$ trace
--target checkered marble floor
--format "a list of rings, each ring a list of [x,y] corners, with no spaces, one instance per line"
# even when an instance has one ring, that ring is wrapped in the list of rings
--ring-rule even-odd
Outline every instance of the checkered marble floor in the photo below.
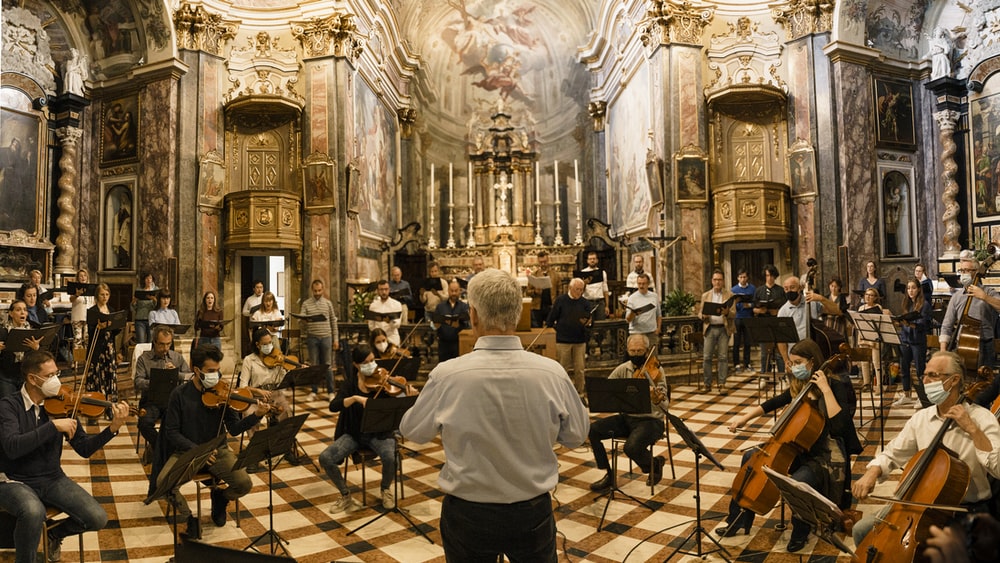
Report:
[[[349,516],[332,517],[327,510],[336,497],[332,484],[310,464],[295,466],[282,462],[273,473],[274,529],[286,540],[289,553],[303,563],[337,561],[444,561],[438,526],[441,498],[435,482],[445,457],[439,441],[424,445],[403,443],[403,497],[398,504],[435,543],[423,539],[399,514],[391,514],[352,534],[348,533],[382,512],[377,505],[379,466],[367,468],[368,507]],[[676,479],[666,466],[664,478],[651,497],[643,475],[629,472],[627,457],[619,459],[619,485],[624,492],[648,503],[648,507],[618,496],[609,505],[604,529],[596,530],[606,503],[587,487],[601,477],[588,446],[573,449],[557,448],[562,477],[553,495],[559,535],[560,561],[619,562],[664,561],[676,548],[697,552],[694,540],[684,541],[695,528],[695,456],[670,432]],[[62,459],[66,472],[103,503],[110,516],[109,525],[102,532],[84,534],[85,561],[163,562],[172,555],[171,531],[162,501],[144,505],[148,481],[135,451],[136,427],[130,426],[90,460],[81,459],[67,447]],[[764,439],[765,435],[735,436],[726,429],[729,420],[772,388],[747,375],[730,376],[728,396],[698,393],[693,384],[675,384],[671,412],[683,418],[725,468],[724,472],[704,461],[700,464],[702,524],[710,532],[720,525],[728,505],[728,492],[744,449]],[[776,508],[768,517],[757,517],[749,535],[719,540],[734,559],[758,562],[809,561],[848,561],[850,557],[812,536],[804,551],[792,555],[784,550],[791,530],[779,531],[780,510]],[[203,489],[203,542],[241,550],[269,528],[267,471],[253,474],[254,488],[240,503],[241,527],[236,528],[232,503],[227,525],[217,529],[208,518],[209,496]],[[299,404],[298,411],[311,413],[298,439],[312,460],[331,442],[336,420],[323,400]],[[874,403],[877,408],[879,396],[865,395],[862,415],[855,420],[868,444],[853,466],[858,476],[879,446],[879,423],[871,424]],[[892,438],[914,411],[914,407],[887,408],[886,440]],[[63,561],[75,561],[77,541],[70,539],[64,544]],[[351,466],[348,477],[356,492],[361,487],[361,469]],[[195,486],[190,483],[181,488],[194,510]],[[895,479],[877,486],[875,494],[892,494]],[[695,555],[674,555],[670,561],[700,560]],[[13,552],[0,550],[0,561],[13,561]],[[656,453],[666,455],[667,440],[660,440]],[[869,514],[877,505],[863,504],[857,508]],[[706,551],[716,547],[705,537],[701,547]],[[712,553],[706,560],[722,560],[719,553]],[[886,392],[886,406],[896,398]],[[771,427],[767,419],[761,430]]]

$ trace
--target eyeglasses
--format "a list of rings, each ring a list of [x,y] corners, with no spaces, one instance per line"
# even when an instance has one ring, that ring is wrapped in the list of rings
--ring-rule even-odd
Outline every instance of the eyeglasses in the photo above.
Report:
[[[935,380],[940,380],[945,379],[956,374],[945,373],[941,373],[929,371],[925,371],[923,375],[924,379]]]
[[[961,268],[956,271],[961,274],[975,274],[978,270],[974,268]]]

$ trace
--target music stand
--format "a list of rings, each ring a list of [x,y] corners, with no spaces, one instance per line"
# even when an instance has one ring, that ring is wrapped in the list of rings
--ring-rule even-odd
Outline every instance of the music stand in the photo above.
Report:
[[[396,398],[369,398],[366,403],[361,423],[361,432],[367,434],[378,434],[394,432],[398,431],[400,422],[404,414],[416,402],[417,396]],[[358,527],[350,531],[345,535],[351,535],[390,513],[395,512],[399,514],[409,523],[411,528],[415,530],[429,542],[434,543],[423,529],[418,526],[410,517],[408,513],[400,508],[398,503],[400,486],[401,460],[398,441],[394,448],[394,455],[396,459],[397,471],[393,478],[394,484],[394,508],[384,511]]]
[[[886,363],[882,348],[883,343],[893,344],[898,346],[902,343],[889,315],[859,313],[855,311],[848,311],[858,333],[858,338],[876,343],[880,353],[880,367],[877,384],[879,388],[879,420],[880,449],[884,448],[885,441],[884,436],[885,417],[884,400],[884,386],[881,381],[886,371]],[[869,391],[873,395],[871,387]]]
[[[157,500],[165,497],[193,478],[217,449],[226,441],[226,435],[221,435],[205,443],[194,447],[181,454],[174,464],[166,474],[162,473],[158,476],[155,489],[143,502],[148,505]],[[173,511],[173,538],[175,553],[178,540],[176,509],[172,502],[168,501],[167,516]],[[201,537],[199,524],[196,530],[188,532],[197,539]]]
[[[586,377],[585,384],[590,413],[647,414],[651,412],[650,388],[649,380],[636,378],[612,379],[598,377]],[[607,499],[596,531],[601,531],[610,504],[615,498],[615,492],[655,512],[654,508],[643,501],[621,490],[617,484],[617,451],[613,444],[610,465],[610,473],[612,478],[611,489],[597,496],[595,500],[607,495]],[[612,432],[611,440],[615,438]],[[652,465],[650,471],[654,470]]]
[[[275,554],[276,546],[287,556],[291,556],[284,545],[289,541],[281,537],[274,529],[273,508],[273,457],[287,453],[294,445],[296,435],[302,426],[309,413],[304,413],[276,423],[255,432],[248,444],[239,454],[233,467],[233,471],[257,464],[266,459],[268,474],[268,499],[269,527],[267,531],[253,540],[243,551],[252,549],[258,553],[257,544],[266,539],[270,545],[270,554]]]
[[[743,320],[752,343],[762,345],[762,367],[766,370],[769,363],[772,367],[772,382],[775,386],[775,393],[777,393],[778,374],[777,365],[777,359],[775,355],[779,353],[777,347],[778,343],[791,343],[799,341],[799,336],[794,321],[791,317],[752,317]],[[772,344],[769,354],[770,359],[764,364],[763,344]]]
[[[145,394],[145,400],[162,410],[165,410],[169,401],[169,397],[172,392],[179,384],[179,372],[178,368],[153,368],[149,370],[149,386]]]
[[[322,381],[325,386],[326,376],[329,369],[329,364],[319,364],[321,365],[303,367],[288,371],[275,389],[280,391],[286,388],[291,388],[292,392],[291,413],[292,417],[296,417],[296,403],[295,388],[299,386],[308,386],[317,385]],[[320,473],[322,472],[321,468],[317,465],[316,461],[309,457],[296,438],[291,446],[295,449],[297,454],[306,458],[313,467]]]
[[[414,380],[417,376],[420,365],[420,358],[414,357],[405,358],[383,359],[375,359],[378,366],[385,369],[395,376],[401,376],[410,381]]]
[[[700,498],[700,459],[704,457],[720,469],[724,469],[721,463],[715,459],[712,454],[701,441],[684,423],[680,418],[667,412],[667,418],[688,448],[692,450],[695,455],[695,474],[696,528],[666,557],[665,561],[670,561],[673,555],[680,553],[687,555],[695,555],[700,558],[712,553],[720,552],[724,560],[729,561],[729,552],[713,537],[706,531],[702,525]],[[702,536],[707,537],[718,548],[702,552]],[[694,537],[697,548],[697,552],[681,551],[682,547]]]
[[[842,551],[849,554],[854,552],[835,534],[845,532],[843,521],[844,515],[840,508],[817,492],[813,487],[806,483],[800,482],[774,471],[770,467],[764,466],[763,470],[765,474],[777,487],[782,498],[791,508],[793,513],[800,519],[808,523],[818,537]]]

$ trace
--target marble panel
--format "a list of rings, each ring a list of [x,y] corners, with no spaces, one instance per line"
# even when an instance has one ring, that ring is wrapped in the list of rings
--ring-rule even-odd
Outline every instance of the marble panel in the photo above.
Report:
[[[202,139],[201,155],[213,150],[218,150],[222,153],[222,114],[221,110],[219,74],[220,70],[219,66],[222,62],[210,57],[204,57],[204,62],[201,66],[202,78],[201,76],[202,87],[201,91],[202,101],[201,135]]]
[[[307,215],[308,225],[307,232],[311,234],[306,250],[310,258],[311,270],[309,276],[302,276],[310,279],[324,279],[329,284],[332,278],[331,263],[331,254],[338,250],[331,248],[331,237],[330,214]]]
[[[790,142],[797,138],[809,140],[811,128],[811,101],[813,97],[811,87],[811,72],[790,72],[789,77],[792,106],[792,123],[793,131]],[[806,69],[811,67],[810,62],[809,41],[799,41],[790,45],[788,51],[788,69]]]
[[[864,262],[877,257],[880,225],[877,206],[872,204],[871,194],[876,193],[873,181],[874,142],[870,77],[868,70],[861,66],[846,62],[834,63],[833,89],[839,109],[840,125],[837,130],[842,192],[856,195],[843,198],[842,229],[843,242],[850,248],[850,270],[853,275],[863,271]]]
[[[218,294],[222,287],[219,268],[219,246],[221,225],[220,224],[221,219],[218,213],[207,214],[200,212],[200,227],[201,237],[197,242],[199,246],[198,260],[199,264],[198,268],[201,274],[202,284],[201,290],[197,292],[199,301],[203,292],[211,289],[217,292],[218,300],[223,298]]]
[[[330,154],[329,133],[328,128],[333,126],[328,109],[329,80],[332,67],[329,61],[306,62],[309,74],[308,111],[309,127],[308,131],[309,139],[309,152],[314,152]]]
[[[676,71],[678,92],[679,92],[677,118],[679,125],[679,147],[683,147],[691,144],[700,146],[701,109],[703,97],[700,90],[701,83],[699,73],[702,63],[699,50],[685,49],[678,54]]]
[[[683,289],[698,296],[705,291],[707,284],[704,278],[706,259],[710,260],[711,254],[706,246],[710,239],[710,227],[708,215],[703,207],[692,208],[686,207],[680,210],[680,234],[687,237],[687,241],[682,241],[683,247],[682,273]]]
[[[175,150],[178,111],[177,102],[177,82],[171,78],[148,84],[140,93],[140,98],[142,137],[140,145],[140,162],[137,206],[139,219],[135,222],[137,239],[137,270],[142,271],[154,271],[161,280],[165,273],[166,257],[176,255],[174,231],[174,223],[176,215],[176,184],[173,171],[177,168]]]

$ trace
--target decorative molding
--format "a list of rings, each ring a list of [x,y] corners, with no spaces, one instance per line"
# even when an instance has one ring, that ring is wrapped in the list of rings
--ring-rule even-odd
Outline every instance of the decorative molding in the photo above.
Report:
[[[231,87],[224,96],[224,102],[228,104],[240,98],[258,95],[277,96],[294,102],[301,107],[306,100],[293,89],[298,80],[298,73],[300,66],[295,49],[286,49],[279,47],[277,37],[272,37],[267,32],[262,31],[248,39],[247,47],[234,47],[227,62]]]
[[[607,102],[602,100],[598,100],[589,103],[587,108],[589,116],[593,119],[593,127],[595,132],[601,132],[605,131],[607,111]]]
[[[713,35],[710,42],[707,55],[709,61],[708,68],[714,72],[714,78],[704,91],[709,98],[713,92],[736,86],[770,86],[787,94],[787,85],[778,75],[777,71],[781,64],[782,43],[776,32],[758,32],[758,23],[745,16],[728,24],[729,30],[726,35]]]
[[[415,109],[411,108],[399,108],[397,111],[397,117],[400,128],[400,134],[402,139],[408,139],[412,136],[413,130],[413,126],[417,117],[417,113]]]
[[[982,80],[973,76],[984,74],[977,67],[986,62],[991,70],[986,75],[995,71],[998,62],[989,60],[1000,55],[1000,6],[995,2],[975,2],[969,4],[965,18],[972,21],[965,33],[965,47],[955,54],[957,59],[962,61],[955,75],[957,78],[970,77],[970,89],[978,91],[986,80],[984,75]]]
[[[353,22],[354,14],[341,12],[333,14],[326,18],[313,18],[307,21],[290,21],[292,36],[299,41],[302,46],[305,58],[325,57],[330,56],[347,59],[353,64],[358,60],[366,44],[366,37],[359,32],[357,25]]]
[[[835,2],[828,0],[791,0],[784,4],[772,5],[772,15],[775,21],[783,26],[786,31],[786,39],[790,41],[807,35],[828,32],[832,30]]]
[[[179,50],[203,51],[215,55],[221,55],[225,43],[234,38],[241,22],[237,20],[224,19],[221,15],[209,12],[200,4],[195,5],[185,1],[175,12],[173,20],[177,34],[176,44]]]
[[[6,8],[2,10],[2,30],[3,72],[20,72],[34,78],[51,96],[56,94],[55,76],[52,71],[56,66],[51,56],[50,39],[40,19],[27,9],[16,7]]]
[[[674,2],[663,0],[652,0],[646,14],[645,23],[641,28],[640,39],[647,49],[654,49],[659,46],[671,43],[680,43],[698,45],[703,43],[702,35],[705,28],[714,18],[715,8],[711,6],[695,6],[685,0]]]

